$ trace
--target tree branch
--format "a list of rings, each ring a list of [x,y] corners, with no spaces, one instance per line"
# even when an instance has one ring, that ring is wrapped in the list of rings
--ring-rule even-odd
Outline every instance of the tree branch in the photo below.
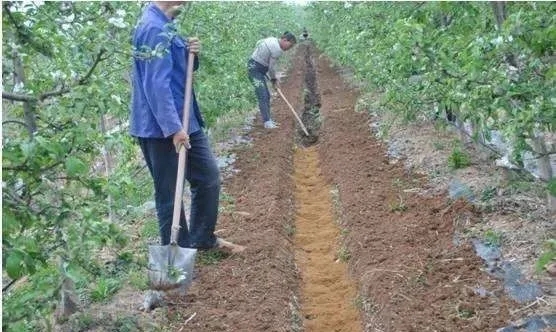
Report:
[[[108,58],[102,56],[106,53],[106,49],[102,48],[97,54],[92,65],[87,72],[82,78],[78,79],[76,83],[71,87],[65,87],[58,90],[51,91],[40,94],[36,97],[31,95],[16,94],[10,92],[2,91],[2,98],[15,101],[29,102],[42,101],[49,98],[62,95],[67,93],[71,91],[71,89],[77,86],[84,85],[87,83],[96,68],[100,62]]]
[[[20,125],[26,128],[27,129],[29,129],[27,124],[25,122],[17,120],[9,119],[11,120],[6,120],[2,122],[2,126],[6,124],[12,123]]]
[[[14,101],[29,102],[35,102],[38,100],[35,96],[29,95],[18,94],[4,91],[2,91],[2,98],[5,99]]]

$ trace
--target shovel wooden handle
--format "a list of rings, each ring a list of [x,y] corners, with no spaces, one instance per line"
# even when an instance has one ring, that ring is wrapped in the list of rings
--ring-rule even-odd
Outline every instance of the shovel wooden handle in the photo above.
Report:
[[[291,111],[294,115],[296,119],[297,120],[306,136],[309,136],[309,134],[306,128],[293,107],[286,98],[279,87],[277,85],[275,88],[276,90],[284,101],[289,107]]]
[[[187,152],[185,147],[183,144],[179,147],[178,164],[176,186],[174,202],[173,217],[171,229],[171,235],[170,244],[174,245],[177,244],[180,226],[180,217],[183,200],[184,172],[185,174],[186,156]],[[192,95],[192,86],[193,66],[195,57],[194,53],[189,52],[188,57],[185,90],[182,124],[182,127],[187,133],[189,124],[189,117]]]

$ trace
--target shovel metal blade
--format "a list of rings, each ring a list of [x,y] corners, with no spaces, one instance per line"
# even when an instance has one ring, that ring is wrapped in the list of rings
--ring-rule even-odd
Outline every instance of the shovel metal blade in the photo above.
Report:
[[[149,256],[148,275],[151,289],[160,290],[180,289],[184,294],[193,279],[193,271],[197,249],[188,248],[181,248],[176,244],[164,245],[166,246],[153,245],[149,246]]]

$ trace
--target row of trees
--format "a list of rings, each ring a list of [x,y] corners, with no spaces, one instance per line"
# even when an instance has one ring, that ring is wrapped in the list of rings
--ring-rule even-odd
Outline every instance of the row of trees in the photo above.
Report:
[[[85,287],[102,271],[103,265],[90,257],[106,246],[121,253],[127,248],[130,211],[151,199],[150,183],[137,147],[127,133],[126,125],[129,109],[129,73],[132,51],[130,42],[133,27],[145,3],[129,2],[3,2],[3,92],[2,221],[2,248],[4,287],[3,326],[5,330],[18,331],[44,329],[67,280],[74,281],[78,287]],[[198,35],[202,43],[201,66],[195,85],[202,110],[210,127],[219,116],[233,110],[251,110],[256,105],[246,73],[246,62],[255,43],[259,38],[278,34],[287,29],[299,29],[292,7],[277,3],[190,3],[178,20],[178,29],[185,35]]]
[[[553,178],[550,160],[556,152],[556,69],[555,65],[556,29],[556,7],[551,3],[533,2],[515,3],[493,2],[430,2],[390,3],[386,2],[330,3],[317,2],[308,7],[308,15],[312,28],[311,35],[323,50],[342,64],[354,69],[356,80],[372,83],[372,88],[383,92],[382,107],[407,119],[433,119],[445,113],[451,121],[455,118],[476,138],[506,150],[514,164],[524,166],[526,151],[539,161],[539,175],[545,179]],[[503,136],[503,145],[495,139]]]

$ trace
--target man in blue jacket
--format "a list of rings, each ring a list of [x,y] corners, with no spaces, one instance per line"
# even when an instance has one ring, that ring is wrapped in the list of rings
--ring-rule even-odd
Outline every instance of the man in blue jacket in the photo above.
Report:
[[[192,102],[188,128],[182,128],[182,120],[188,51],[195,53],[194,71],[198,69],[199,63],[197,55],[200,49],[200,41],[196,38],[184,39],[178,35],[173,20],[181,11],[183,1],[157,1],[149,4],[145,9],[135,29],[133,37],[134,57],[132,72],[132,93],[130,127],[130,134],[137,138],[154,183],[156,207],[162,245],[170,244],[170,238],[178,162],[177,147],[183,144],[188,147],[186,169],[185,173],[191,189],[191,205],[190,226],[188,230],[182,206],[178,246],[202,249],[218,248],[229,252],[243,251],[243,247],[216,237],[214,233],[217,219],[220,187],[220,174],[215,158],[211,151],[207,137],[202,129],[204,125],[194,93],[192,95]]]

